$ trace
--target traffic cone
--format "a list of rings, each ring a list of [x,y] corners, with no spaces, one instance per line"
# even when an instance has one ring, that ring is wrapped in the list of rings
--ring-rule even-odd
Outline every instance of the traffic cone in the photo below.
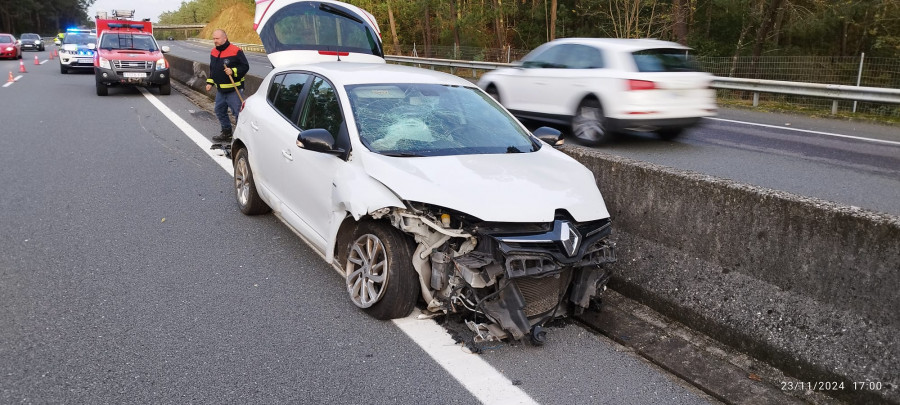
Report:
[[[49,53],[49,60],[53,60],[54,58],[54,54],[52,49]]]
[[[27,73],[23,60],[20,60],[19,71],[21,73]]]
[[[15,81],[15,77],[14,79],[13,74],[11,70],[9,73],[8,80],[8,82],[13,82]]]
[[[40,65],[39,59],[37,55],[35,55],[34,60],[34,64],[36,65]]]

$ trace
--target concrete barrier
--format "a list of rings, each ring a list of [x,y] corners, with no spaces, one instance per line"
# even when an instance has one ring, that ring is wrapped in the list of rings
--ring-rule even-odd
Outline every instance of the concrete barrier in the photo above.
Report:
[[[806,383],[842,382],[844,388],[826,393],[855,402],[899,402],[900,304],[900,217],[886,215],[614,156],[595,149],[566,146],[561,149],[593,171],[612,215],[619,259],[610,287],[678,321],[775,366]],[[209,65],[168,55],[173,78],[203,93]],[[259,88],[260,78],[247,76],[247,97]],[[879,390],[861,382],[881,383]]]
[[[900,402],[897,385],[900,366],[900,257],[900,218],[690,172],[623,158],[592,149],[566,146],[563,150],[593,171],[614,221],[613,227],[619,247],[612,288],[718,340],[765,361],[806,382],[844,382],[844,389],[827,392],[833,396],[857,402]],[[880,382],[881,390],[861,389],[863,381]]]

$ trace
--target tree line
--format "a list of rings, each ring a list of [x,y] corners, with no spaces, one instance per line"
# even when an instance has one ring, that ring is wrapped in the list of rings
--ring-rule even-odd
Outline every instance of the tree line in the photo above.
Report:
[[[83,26],[89,23],[92,17],[88,15],[87,10],[96,0],[0,0],[0,31],[17,35],[28,32],[37,33],[43,36],[53,36],[69,27]]]

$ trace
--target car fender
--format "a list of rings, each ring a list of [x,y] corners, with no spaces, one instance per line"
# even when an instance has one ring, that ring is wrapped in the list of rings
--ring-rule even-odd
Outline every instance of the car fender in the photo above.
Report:
[[[365,173],[362,168],[352,163],[345,165],[334,178],[332,196],[333,207],[331,220],[326,236],[326,261],[330,263],[334,260],[335,245],[340,227],[344,219],[349,215],[356,221],[382,208],[395,207],[405,207],[403,201],[389,188],[382,183]]]

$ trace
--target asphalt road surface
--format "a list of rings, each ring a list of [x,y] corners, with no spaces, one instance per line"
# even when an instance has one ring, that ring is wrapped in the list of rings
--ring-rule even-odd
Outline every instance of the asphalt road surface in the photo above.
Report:
[[[391,403],[697,404],[714,402],[709,397],[609,340],[573,324],[551,328],[546,346],[495,344],[483,347],[483,355],[468,354],[432,321],[413,318],[394,323],[370,319],[349,302],[339,276],[272,215],[246,217],[237,210],[225,159],[210,155],[204,142],[219,131],[216,119],[176,92],[169,96],[129,89],[111,89],[108,97],[95,96],[93,73],[60,75],[56,59],[32,66],[34,54],[47,61],[49,52],[26,53],[27,73],[18,73],[18,61],[0,60],[0,73],[12,72],[17,79],[0,87],[0,130],[3,191],[0,195],[0,369],[0,403]]]

